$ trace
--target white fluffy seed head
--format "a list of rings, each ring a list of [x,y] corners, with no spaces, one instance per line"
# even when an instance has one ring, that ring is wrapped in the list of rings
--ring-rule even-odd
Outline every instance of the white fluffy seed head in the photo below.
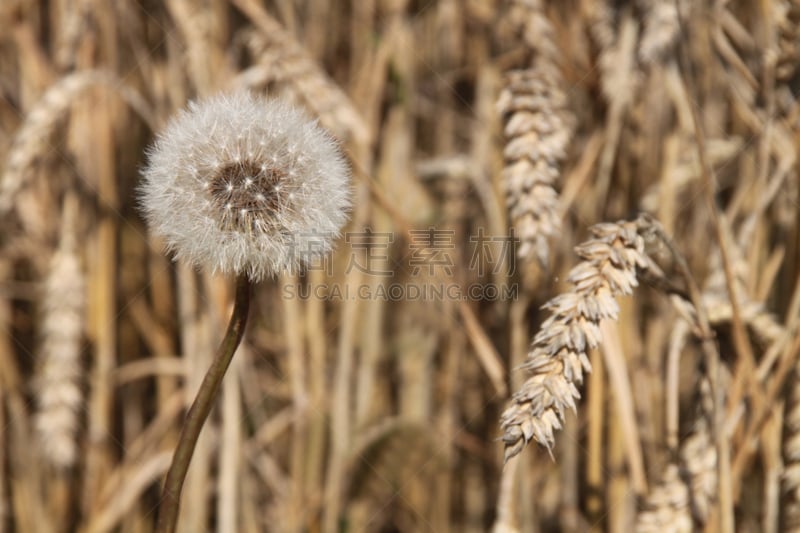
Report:
[[[261,98],[245,91],[194,102],[172,119],[151,148],[140,191],[143,210],[152,231],[163,237],[176,258],[223,273],[247,274],[253,282],[311,259],[307,252],[327,252],[346,221],[350,205],[349,170],[335,140],[302,112],[280,100]]]

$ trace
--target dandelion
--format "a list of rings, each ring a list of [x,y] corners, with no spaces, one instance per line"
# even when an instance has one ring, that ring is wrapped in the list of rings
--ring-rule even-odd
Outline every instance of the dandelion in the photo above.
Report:
[[[152,232],[161,235],[176,258],[224,274],[236,274],[237,284],[234,308],[226,334],[186,416],[181,434],[164,486],[157,527],[160,533],[175,531],[182,487],[199,434],[208,416],[225,373],[244,332],[249,305],[251,283],[329,251],[336,236],[347,219],[349,204],[349,170],[333,139],[305,114],[281,101],[260,98],[245,92],[215,97],[192,104],[169,123],[149,153],[149,163],[143,172],[144,182],[140,190],[143,210]]]
[[[303,251],[328,252],[335,237],[346,220],[349,206],[348,168],[332,137],[300,111],[282,101],[262,99],[245,91],[191,104],[167,125],[150,152],[141,192],[143,210],[152,231],[164,237],[167,246],[177,259],[224,274],[246,274],[252,281],[258,281],[281,270],[299,265],[309,258]]]

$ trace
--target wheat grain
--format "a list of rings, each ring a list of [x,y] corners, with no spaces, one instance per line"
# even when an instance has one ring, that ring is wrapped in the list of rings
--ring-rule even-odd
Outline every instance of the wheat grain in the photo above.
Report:
[[[591,228],[592,238],[577,247],[576,252],[584,260],[571,270],[567,280],[574,286],[570,291],[557,296],[543,306],[553,314],[542,324],[532,343],[524,368],[533,373],[513,396],[511,404],[501,416],[506,461],[519,453],[532,438],[550,450],[554,444],[554,431],[560,429],[567,409],[576,410],[576,400],[581,397],[577,387],[582,383],[584,372],[591,372],[591,366],[586,353],[601,343],[600,321],[608,319],[616,320],[620,311],[615,297],[631,294],[637,285],[637,268],[658,272],[658,268],[644,251],[645,240],[643,236],[651,227],[651,222],[643,217],[630,222],[602,223]]]
[[[254,4],[240,0],[239,2],[261,31],[250,35],[248,39],[248,47],[257,60],[257,64],[241,75],[237,84],[251,89],[275,81],[283,86],[286,97],[305,107],[318,117],[322,125],[328,129],[344,142],[351,141],[361,144],[366,143],[370,137],[368,127],[356,107],[344,91],[327,74],[296,39],[262,9]]]
[[[603,0],[595,0],[589,3],[587,10],[587,19],[589,32],[593,43],[600,51],[601,56],[603,51],[612,47],[616,39],[616,32],[614,28],[617,15],[616,10],[610,5],[614,3]]]
[[[504,87],[498,99],[497,107],[504,120],[506,143],[504,150],[505,167],[503,173],[507,206],[520,243],[516,253],[524,260],[537,259],[541,265],[546,266],[549,258],[549,240],[559,234],[561,225],[558,213],[558,195],[556,187],[572,134],[574,119],[568,109],[567,97],[563,90],[564,82],[556,64],[557,50],[553,41],[553,28],[543,13],[541,3],[535,0],[511,0],[508,16],[532,54],[528,67],[512,70],[506,73]]]
[[[636,533],[674,532],[679,533],[695,531],[695,524],[706,522],[717,490],[716,483],[716,453],[706,422],[700,420],[692,435],[687,438],[682,447],[680,457],[680,466],[673,464],[668,465],[659,483],[651,492],[644,503],[642,511],[637,516]]]
[[[708,418],[711,414],[712,402],[709,381],[704,378],[700,384],[700,408],[691,433],[682,443],[677,463],[669,464],[663,473],[660,483],[653,488],[637,517],[636,526],[637,533],[652,533],[664,531],[679,533],[694,531],[697,524],[704,524],[708,518],[717,493],[717,454],[709,428]]]
[[[694,527],[689,508],[690,495],[688,487],[681,477],[680,469],[676,464],[669,464],[665,470],[660,483],[651,491],[644,505],[644,510],[637,516],[636,533],[659,533],[663,532],[686,533],[693,531]]]
[[[75,71],[65,76],[48,88],[34,108],[26,115],[23,123],[15,135],[0,182],[0,215],[5,214],[14,206],[17,192],[24,186],[31,168],[39,158],[51,150],[50,140],[60,123],[65,118],[73,103],[86,89],[94,85],[103,84],[117,91],[152,128],[155,122],[147,105],[138,93],[129,88],[122,86],[119,79],[111,73],[93,70]]]
[[[800,0],[777,0],[772,3],[776,24],[778,28],[778,53],[776,75],[780,81],[789,82],[797,70],[797,66],[800,61]]]
[[[746,224],[737,242],[728,231],[726,238],[733,276],[733,290],[741,320],[748,325],[764,344],[771,344],[784,334],[784,328],[761,302],[753,301],[747,291],[747,280],[750,270],[745,255],[747,247],[737,244],[748,242]],[[708,314],[709,321],[716,325],[734,321],[734,309],[732,297],[729,293],[722,264],[722,258],[719,248],[715,248],[710,255],[710,274],[705,281],[702,297],[703,304]]]
[[[42,306],[42,316],[40,356],[41,360],[36,390],[37,404],[36,427],[44,456],[55,467],[68,468],[74,465],[78,457],[76,437],[79,426],[79,415],[83,401],[81,386],[83,372],[80,359],[84,327],[86,299],[84,273],[81,267],[74,235],[74,222],[68,220],[65,224],[60,246],[51,259],[49,272],[44,285],[44,298]],[[65,213],[65,218],[73,217],[74,213]]]
[[[641,4],[645,12],[644,19],[644,28],[639,46],[638,53],[639,60],[645,64],[651,64],[662,59],[670,53],[679,33],[679,23],[676,3],[672,0],[641,0]]]
[[[800,367],[796,366],[791,378],[784,421],[784,427],[783,456],[785,467],[782,480],[783,499],[782,514],[783,523],[787,531],[800,531]]]
[[[45,92],[40,101],[26,116],[24,122],[16,134],[8,155],[7,161],[0,185],[0,213],[5,213],[13,206],[16,192],[21,189],[27,177],[27,172],[37,159],[49,149],[48,141],[76,97],[95,81],[92,72],[77,72],[64,77],[54,84]]]

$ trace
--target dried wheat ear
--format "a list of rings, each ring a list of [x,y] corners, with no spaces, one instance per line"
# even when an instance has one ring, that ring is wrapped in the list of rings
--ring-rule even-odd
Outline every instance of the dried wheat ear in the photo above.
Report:
[[[688,533],[696,530],[697,525],[702,525],[707,521],[717,494],[717,454],[712,437],[709,423],[712,407],[710,384],[706,378],[700,383],[700,409],[690,434],[681,442],[678,460],[674,463],[668,465],[661,477],[660,481],[652,490],[643,504],[636,521],[636,533],[653,533],[665,531],[680,533]]]
[[[587,352],[601,343],[600,322],[605,319],[617,320],[620,309],[615,298],[621,295],[630,295],[638,284],[637,270],[646,269],[660,274],[659,269],[645,252],[645,237],[653,225],[649,219],[643,217],[629,222],[603,223],[591,227],[592,238],[578,246],[576,251],[583,261],[571,270],[567,280],[572,284],[571,290],[555,297],[543,306],[552,314],[541,326],[533,341],[523,368],[532,374],[512,397],[511,404],[501,416],[506,461],[520,452],[532,438],[550,450],[555,442],[554,431],[560,429],[567,409],[576,410],[576,402],[580,397],[578,387],[583,381],[584,372],[592,371]]]
[[[496,106],[504,120],[504,131],[506,142],[503,152],[505,163],[503,178],[509,214],[520,241],[517,253],[522,260],[536,260],[543,266],[548,265],[550,240],[560,234],[559,197],[556,187],[573,133],[574,118],[568,108],[563,78],[556,63],[558,52],[553,39],[554,30],[542,11],[541,3],[537,1],[512,2],[507,18],[531,54],[528,64],[508,71]]]
[[[36,378],[36,397],[37,403],[36,428],[42,453],[46,461],[56,468],[65,469],[74,466],[79,456],[77,437],[83,404],[81,351],[86,317],[86,280],[81,264],[74,229],[75,205],[65,210],[64,227],[60,245],[50,260],[49,271],[45,280],[40,337],[38,374]]]

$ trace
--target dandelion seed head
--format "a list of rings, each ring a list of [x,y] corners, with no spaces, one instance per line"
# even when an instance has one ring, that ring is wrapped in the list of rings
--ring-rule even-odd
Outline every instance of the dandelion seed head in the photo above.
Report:
[[[152,232],[162,235],[176,258],[223,273],[246,274],[255,281],[297,264],[305,254],[294,253],[294,247],[302,251],[313,242],[314,249],[330,250],[332,241],[346,221],[350,203],[349,170],[334,140],[302,112],[279,100],[270,100],[241,92],[192,103],[169,123],[151,148],[140,191],[143,210]]]

